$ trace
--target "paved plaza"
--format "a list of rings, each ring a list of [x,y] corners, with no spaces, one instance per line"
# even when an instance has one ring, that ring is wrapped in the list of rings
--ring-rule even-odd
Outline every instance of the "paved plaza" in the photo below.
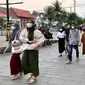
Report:
[[[62,57],[58,57],[59,54],[58,51],[57,47],[58,49],[57,43],[53,44],[51,45],[53,46],[47,46],[40,49],[39,54],[40,57],[39,58],[40,75],[38,76],[37,81],[33,84],[31,85],[85,85],[85,55],[84,57],[81,53],[81,46],[80,49],[80,58],[79,62],[76,62],[75,52],[74,50],[73,57],[73,63],[69,65],[65,64],[66,60],[67,62],[67,58],[64,52]],[[0,85],[28,85],[27,82],[27,75],[22,75],[18,80],[12,81],[10,78],[10,71],[9,64],[11,53],[6,53],[8,54],[0,54]]]

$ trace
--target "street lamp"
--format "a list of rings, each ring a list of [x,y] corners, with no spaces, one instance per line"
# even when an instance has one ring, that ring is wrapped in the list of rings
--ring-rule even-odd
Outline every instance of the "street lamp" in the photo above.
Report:
[[[76,13],[76,2],[77,1],[73,0],[74,2],[74,13]]]
[[[24,2],[19,2],[13,3],[9,3],[9,0],[6,0],[7,12],[7,25],[8,27],[9,19],[9,5],[16,4],[22,4]]]
[[[6,0],[7,12],[7,25],[8,27],[9,19],[9,0]]]

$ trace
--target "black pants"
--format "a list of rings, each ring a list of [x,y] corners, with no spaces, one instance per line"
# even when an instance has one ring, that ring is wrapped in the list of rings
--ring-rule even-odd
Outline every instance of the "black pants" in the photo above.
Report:
[[[59,53],[63,53],[65,50],[65,38],[59,38],[58,45]]]
[[[71,62],[72,61],[72,57],[73,47],[76,51],[76,57],[79,58],[79,52],[78,45],[69,45],[69,47],[68,58]]]

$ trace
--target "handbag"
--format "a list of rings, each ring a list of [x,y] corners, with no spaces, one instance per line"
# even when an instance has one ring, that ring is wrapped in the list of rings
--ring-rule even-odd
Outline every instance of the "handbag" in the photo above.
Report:
[[[35,46],[35,44],[31,44],[23,43],[22,45],[14,47],[12,47],[12,53],[14,54],[21,53],[26,50],[33,50]]]
[[[25,49],[26,51],[26,47],[27,48],[25,44],[21,44],[20,46],[12,46],[12,52],[13,54],[22,53]]]
[[[15,38],[12,42],[12,48],[11,52],[14,54],[22,53],[23,51],[28,50],[33,50],[35,46],[35,44],[30,44],[24,43],[21,41],[16,39],[16,35]]]
[[[17,32],[13,41],[12,42],[12,47],[11,52],[14,53],[20,53],[24,51],[23,46],[23,42],[19,40],[16,39],[18,38],[16,38],[18,33],[19,32]]]

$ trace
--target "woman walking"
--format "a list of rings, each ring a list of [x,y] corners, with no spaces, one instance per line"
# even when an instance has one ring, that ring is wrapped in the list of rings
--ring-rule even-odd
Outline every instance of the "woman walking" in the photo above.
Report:
[[[82,35],[81,40],[83,46],[82,47],[82,54],[85,55],[85,30]]]
[[[26,82],[30,83],[33,83],[36,79],[39,74],[39,65],[38,67],[39,64],[38,59],[39,61],[38,56],[39,56],[38,53],[39,46],[43,43],[45,39],[43,35],[39,30],[35,29],[34,21],[30,20],[29,19],[26,25],[26,29],[22,30],[21,34],[20,35],[20,40],[26,43],[31,44],[35,43],[35,46],[33,50],[25,50],[22,58],[22,68],[24,72],[24,74],[28,74],[29,72],[28,81]]]
[[[61,30],[60,28],[60,30],[57,35],[58,40],[59,38],[58,43],[58,47],[60,55],[59,56],[61,57],[63,52],[65,49],[65,33],[62,28]]]

